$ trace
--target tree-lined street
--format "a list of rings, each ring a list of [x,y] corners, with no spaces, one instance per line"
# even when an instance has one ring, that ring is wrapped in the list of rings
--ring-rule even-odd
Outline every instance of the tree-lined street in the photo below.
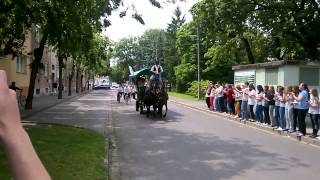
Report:
[[[119,104],[112,99],[114,93],[108,94],[112,102],[113,110],[113,119],[120,158],[121,179],[184,179],[188,180],[199,179],[207,180],[220,179],[285,179],[318,178],[317,170],[320,171],[319,147],[315,147],[294,141],[277,135],[271,134],[236,123],[225,120],[221,117],[184,107],[170,102],[168,115],[166,119],[154,118],[149,118],[134,111],[133,101],[130,106],[123,103]]]

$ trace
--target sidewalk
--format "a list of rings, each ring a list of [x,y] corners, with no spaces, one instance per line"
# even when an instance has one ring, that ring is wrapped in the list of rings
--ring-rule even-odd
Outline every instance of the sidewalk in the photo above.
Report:
[[[253,122],[248,121],[246,122],[241,121],[235,118],[231,117],[225,113],[221,113],[209,111],[204,100],[197,101],[191,100],[182,99],[177,97],[170,96],[168,101],[178,104],[194,109],[205,112],[214,114],[215,115],[219,116],[227,120],[234,121],[238,121],[236,122],[241,123],[254,128],[264,131],[270,132],[274,134],[278,134],[278,135],[292,138],[304,143],[309,144],[320,146],[320,141],[319,137],[315,139],[310,138],[307,136],[296,136],[296,134],[289,133],[285,131],[279,131],[267,126],[259,125]],[[311,133],[313,129],[307,128],[307,133]],[[308,128],[308,124],[307,122],[307,126]]]
[[[25,110],[23,109],[20,111],[22,120],[24,120],[35,114],[40,112],[44,110],[59,104],[69,100],[76,97],[84,95],[88,93],[88,91],[87,91],[80,93],[76,94],[75,91],[74,93],[73,91],[71,96],[68,96],[68,92],[63,92],[63,99],[58,99],[57,95],[51,96],[47,95],[41,96],[34,96],[33,102],[33,106],[32,110]]]

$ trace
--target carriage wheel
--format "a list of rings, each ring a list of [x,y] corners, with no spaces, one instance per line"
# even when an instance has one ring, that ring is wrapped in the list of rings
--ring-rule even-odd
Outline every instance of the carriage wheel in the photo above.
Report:
[[[139,101],[136,101],[136,111],[139,111]]]
[[[147,117],[149,117],[150,113],[150,106],[148,106],[147,109]]]
[[[161,114],[161,118],[165,118],[167,114],[167,104],[163,104],[165,105],[162,105],[161,112],[160,116]],[[165,106],[165,110],[164,108]]]

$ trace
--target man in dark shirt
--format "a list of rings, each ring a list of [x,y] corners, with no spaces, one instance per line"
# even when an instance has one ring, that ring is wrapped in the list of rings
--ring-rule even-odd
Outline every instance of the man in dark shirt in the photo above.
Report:
[[[15,91],[18,90],[22,90],[22,89],[15,86],[15,82],[11,82],[13,83],[8,87],[11,89]]]

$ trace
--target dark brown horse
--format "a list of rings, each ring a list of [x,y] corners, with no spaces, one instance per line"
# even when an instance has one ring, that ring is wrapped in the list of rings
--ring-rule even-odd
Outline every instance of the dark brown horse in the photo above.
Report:
[[[163,86],[155,89],[153,89],[151,88],[146,91],[144,98],[144,103],[147,108],[147,117],[149,117],[150,113],[150,107],[153,106],[153,109],[155,113],[159,114],[161,118],[162,118],[166,117],[168,108],[167,106],[168,96],[167,92],[166,92],[164,87]]]

